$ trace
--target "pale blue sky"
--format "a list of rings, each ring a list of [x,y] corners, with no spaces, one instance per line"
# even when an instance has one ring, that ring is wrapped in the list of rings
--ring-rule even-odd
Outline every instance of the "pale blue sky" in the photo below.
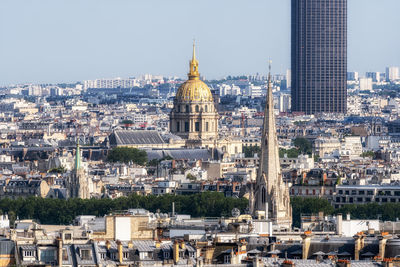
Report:
[[[97,0],[0,0],[0,85],[27,82],[66,82],[107,77],[126,77],[149,73],[185,77],[191,52],[192,39],[196,38],[198,45],[198,54],[200,72],[208,78],[218,78],[228,75],[251,74],[258,72],[266,72],[268,58],[273,59],[273,73],[283,73],[290,65],[290,0]],[[400,65],[400,31],[399,0],[349,0],[348,55],[349,70],[368,71],[383,71],[386,65]]]

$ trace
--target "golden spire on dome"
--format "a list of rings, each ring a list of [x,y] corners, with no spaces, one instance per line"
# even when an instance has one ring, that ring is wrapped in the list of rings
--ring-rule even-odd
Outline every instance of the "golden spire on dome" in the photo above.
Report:
[[[192,61],[191,59],[189,66],[190,64],[190,70],[188,74],[189,80],[199,79],[198,65],[198,61],[196,60],[195,49],[195,39],[193,42],[193,46]]]

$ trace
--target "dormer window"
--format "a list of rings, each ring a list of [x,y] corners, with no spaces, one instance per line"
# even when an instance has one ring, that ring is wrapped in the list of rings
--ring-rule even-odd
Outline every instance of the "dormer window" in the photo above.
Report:
[[[25,250],[23,254],[24,254],[24,257],[34,257],[34,251],[32,250]]]
[[[164,251],[164,256],[163,254],[164,259],[169,259],[170,257],[170,252],[168,251]]]
[[[80,255],[82,260],[92,260],[91,251],[88,249],[82,249]]]

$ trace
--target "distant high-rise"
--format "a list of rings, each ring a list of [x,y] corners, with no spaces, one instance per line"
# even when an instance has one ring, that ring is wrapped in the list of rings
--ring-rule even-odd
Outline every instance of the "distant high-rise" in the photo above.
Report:
[[[292,111],[297,112],[303,112],[307,114],[324,113],[346,113],[347,91],[346,74],[347,76],[347,0],[292,0],[291,5],[292,10],[291,35],[291,46],[292,92]]]
[[[389,81],[394,81],[399,79],[400,77],[399,73],[399,68],[397,67],[387,67],[386,70],[386,80]]]

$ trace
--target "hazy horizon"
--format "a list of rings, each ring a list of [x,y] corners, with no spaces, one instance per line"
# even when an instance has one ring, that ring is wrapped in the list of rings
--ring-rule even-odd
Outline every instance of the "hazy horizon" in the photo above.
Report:
[[[122,0],[1,0],[0,5],[0,85],[29,82],[40,83],[72,82],[92,79],[137,76],[147,73],[157,75],[186,77],[191,51],[192,39],[196,39],[200,73],[209,79],[221,78],[228,75],[266,73],[268,57],[273,61],[273,73],[284,73],[290,66],[290,0],[255,0],[246,2],[235,0],[204,1],[160,0],[134,1]],[[400,17],[396,14],[400,7],[400,0],[348,0],[348,71],[384,71],[386,66],[400,66],[399,38],[398,29],[400,23]]]

